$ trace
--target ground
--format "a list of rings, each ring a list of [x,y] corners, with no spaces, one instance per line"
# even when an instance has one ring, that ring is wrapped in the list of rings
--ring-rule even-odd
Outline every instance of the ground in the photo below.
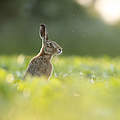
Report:
[[[16,56],[0,56],[0,120],[62,120],[119,120],[120,118],[120,114],[119,116],[120,111],[119,106],[120,108],[120,93],[119,95],[120,87],[120,57],[113,58],[105,56],[101,57],[92,57],[64,56],[55,57],[52,61],[54,67],[54,71],[51,78],[48,82],[43,78],[33,78],[29,77],[24,81],[22,80],[25,71],[30,59],[32,58],[31,56],[20,55]]]

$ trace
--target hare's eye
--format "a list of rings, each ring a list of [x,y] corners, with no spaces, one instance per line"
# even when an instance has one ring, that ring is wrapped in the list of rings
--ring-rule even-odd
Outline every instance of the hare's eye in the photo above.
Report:
[[[52,47],[52,43],[47,43],[47,47]]]
[[[52,43],[48,43],[50,44],[51,47],[52,45]]]

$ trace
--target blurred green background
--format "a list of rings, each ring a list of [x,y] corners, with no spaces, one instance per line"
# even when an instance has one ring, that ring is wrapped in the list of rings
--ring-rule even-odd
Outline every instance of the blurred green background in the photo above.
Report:
[[[107,4],[106,0],[101,0],[103,3],[98,2],[99,0],[0,0],[0,54],[28,54],[32,55],[38,53],[41,46],[41,41],[39,37],[39,25],[44,22],[47,26],[49,34],[49,38],[58,42],[63,48],[63,55],[82,55],[99,56],[103,55],[116,56],[120,56],[120,28],[119,19],[120,17],[118,12],[116,15],[116,11],[119,11],[120,6],[117,2],[114,4],[116,0],[109,0],[108,3],[113,5],[111,9],[109,4]],[[103,6],[103,4],[109,6]],[[118,7],[114,5],[119,5]],[[101,6],[103,7],[102,10]]]

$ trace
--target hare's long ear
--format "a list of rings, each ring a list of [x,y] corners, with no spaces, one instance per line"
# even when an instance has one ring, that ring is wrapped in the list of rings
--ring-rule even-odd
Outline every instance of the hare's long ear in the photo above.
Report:
[[[44,40],[44,43],[47,39],[48,41],[48,35],[45,24],[41,24],[40,27],[40,32],[39,33],[42,40]]]

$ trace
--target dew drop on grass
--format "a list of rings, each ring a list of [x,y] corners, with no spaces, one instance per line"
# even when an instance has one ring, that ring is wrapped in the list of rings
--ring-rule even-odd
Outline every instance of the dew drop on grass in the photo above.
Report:
[[[82,72],[80,72],[80,76],[83,76],[84,73]]]
[[[6,78],[7,82],[9,83],[13,83],[14,79],[14,75],[12,74],[8,74]]]
[[[63,76],[63,78],[67,77],[68,75],[68,73],[65,73]]]
[[[24,55],[19,55],[17,58],[17,63],[19,64],[23,64],[25,59]]]
[[[90,78],[90,83],[94,84],[95,83],[93,77],[91,80]]]

